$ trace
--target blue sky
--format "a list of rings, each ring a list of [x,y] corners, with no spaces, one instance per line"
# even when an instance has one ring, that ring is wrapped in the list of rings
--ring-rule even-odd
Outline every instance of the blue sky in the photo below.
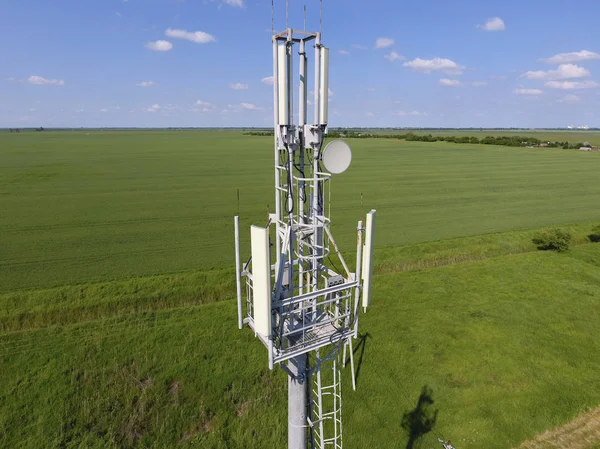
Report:
[[[600,1],[516,0],[493,1],[373,0],[369,2],[324,0],[323,43],[331,49],[330,88],[330,126],[466,127],[600,127],[600,39],[594,35],[600,10]],[[272,87],[263,79],[272,75],[271,8],[270,0],[62,0],[4,0],[0,17],[0,127],[51,126],[272,126]],[[319,0],[290,1],[290,26],[303,28],[303,5],[308,7],[308,29],[319,29]],[[285,29],[285,0],[276,0],[276,31]]]

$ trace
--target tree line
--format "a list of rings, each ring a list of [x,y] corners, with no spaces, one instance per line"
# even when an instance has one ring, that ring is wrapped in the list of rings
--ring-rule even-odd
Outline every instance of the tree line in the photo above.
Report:
[[[589,146],[589,144],[581,142],[557,141],[553,142],[532,137],[522,136],[488,136],[481,138],[474,136],[445,136],[428,134],[422,135],[410,132],[405,134],[394,133],[390,134],[363,132],[334,129],[328,132],[327,136],[330,138],[377,138],[396,139],[410,141],[433,142],[447,142],[463,144],[478,144],[508,146],[512,147],[543,146],[549,148],[578,149],[585,146]],[[245,135],[256,136],[273,136],[275,132],[266,130],[264,131],[251,131],[244,133]]]

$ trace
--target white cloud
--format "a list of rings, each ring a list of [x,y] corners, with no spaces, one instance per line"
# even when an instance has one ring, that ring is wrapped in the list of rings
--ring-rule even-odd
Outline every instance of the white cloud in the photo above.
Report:
[[[561,64],[556,70],[542,71],[529,71],[521,75],[521,77],[537,80],[556,80],[587,77],[592,74],[585,68],[572,64]]]
[[[549,58],[541,59],[541,61],[550,64],[555,64],[555,65],[567,63],[583,61],[587,60],[600,59],[600,54],[586,50],[583,50],[578,52],[564,53],[560,53],[553,56]]]
[[[426,60],[419,58],[404,63],[403,66],[411,68],[416,71],[419,71],[425,73],[430,73],[433,71],[441,71],[441,72],[453,75],[458,75],[462,73],[462,69],[465,68],[453,61],[445,58],[437,58]]]
[[[507,78],[507,76],[503,75],[490,75],[490,77],[488,78],[495,80],[500,80],[500,81],[508,79]]]
[[[394,39],[382,37],[376,39],[375,48],[379,49],[388,47],[394,44]]]
[[[47,79],[40,76],[32,75],[27,80],[30,84],[39,85],[58,85],[62,86],[65,84],[64,80],[51,79]]]
[[[394,51],[391,52],[391,53],[384,55],[384,58],[391,62],[393,62],[399,60],[404,60],[405,58]]]
[[[373,117],[376,115],[372,112],[366,112],[366,116],[369,117]]]
[[[274,83],[274,78],[273,76],[269,76],[261,79],[261,83],[268,85],[273,85]]]
[[[103,108],[99,110],[101,111],[99,112],[104,112],[102,113],[108,112],[108,108]]]
[[[370,87],[371,88],[367,88],[367,91],[371,92],[375,92],[376,90],[376,88]]]
[[[594,88],[598,86],[596,82],[589,80],[579,82],[575,81],[549,81],[545,83],[545,86],[550,88],[557,89],[568,90],[579,89]]]
[[[349,55],[349,52],[345,50],[339,50],[339,54],[344,55]]]
[[[136,84],[137,86],[144,87],[151,87],[157,85],[155,84],[158,84],[153,81],[149,80],[150,81],[143,81]]]
[[[505,30],[505,25],[504,21],[500,18],[499,17],[495,17],[487,20],[485,24],[481,25],[477,25],[477,27],[486,31],[501,31]]]
[[[258,107],[255,105],[251,103],[240,103],[240,105],[243,109],[248,110],[255,111],[259,111],[263,109],[263,108]]]
[[[168,41],[164,40],[159,40],[155,41],[151,41],[146,43],[146,47],[154,51],[162,51],[160,52],[170,51],[173,47],[172,43]]]
[[[570,94],[557,101],[563,103],[568,103],[572,104],[580,102],[581,100],[579,96],[573,94]]]
[[[449,87],[456,87],[461,85],[460,81],[458,80],[449,79],[445,78],[443,78],[439,80],[439,84],[442,86]]]
[[[79,113],[85,112],[84,111],[84,109],[78,109],[74,112]]]
[[[120,110],[121,109],[120,106],[116,106],[115,109],[116,110]]]
[[[18,120],[22,122],[33,122],[38,120],[39,119],[38,116],[23,116],[18,119]]]
[[[471,86],[476,87],[483,87],[487,86],[488,83],[485,81],[475,81],[471,83]]]
[[[237,83],[233,83],[229,85],[230,88],[236,90],[244,90],[248,89],[248,84]]]
[[[194,103],[199,107],[195,107],[191,108],[192,112],[208,112],[215,107],[215,106],[208,102],[202,100],[198,100]]]
[[[535,96],[543,94],[543,91],[539,89],[533,89],[519,88],[514,90],[514,93],[520,95],[530,95]]]
[[[189,41],[202,44],[207,43],[216,42],[216,38],[210,34],[202,31],[189,32],[185,30],[181,29],[173,29],[169,28],[165,30],[165,35],[172,38],[189,40]]]
[[[161,109],[161,106],[157,104],[154,104],[148,108],[146,108],[142,109],[146,112],[155,112]]]
[[[414,116],[426,116],[429,114],[428,113],[415,110],[414,110],[410,112],[400,111],[393,112],[392,115],[401,116],[405,116],[409,115]]]
[[[351,47],[357,49],[361,50],[365,50],[369,48],[368,47],[364,45],[360,44],[352,44]]]
[[[240,8],[244,7],[244,0],[224,0],[225,3],[231,6]]]
[[[334,95],[334,92],[330,89],[328,87],[328,96],[330,97]]]

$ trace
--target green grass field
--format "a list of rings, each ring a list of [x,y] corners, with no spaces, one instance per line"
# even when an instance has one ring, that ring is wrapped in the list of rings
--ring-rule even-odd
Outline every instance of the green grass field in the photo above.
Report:
[[[229,267],[232,261],[233,215],[237,213],[237,189],[240,188],[243,244],[248,242],[250,224],[266,222],[267,207],[273,207],[271,138],[246,137],[234,132],[169,131],[118,131],[114,132],[6,133],[0,135],[0,209],[0,291]],[[470,145],[462,147],[445,143],[432,144],[375,139],[350,141],[354,151],[354,163],[347,173],[334,178],[331,185],[333,230],[341,247],[352,248],[356,220],[372,207],[378,210],[378,248],[382,248],[450,238],[598,219],[600,155],[560,150],[534,150]]]
[[[240,187],[242,226],[263,222],[272,195],[271,139],[220,131],[101,131],[0,134],[0,447],[225,448],[286,447],[286,375],[280,370],[268,371],[266,351],[250,332],[236,330],[233,269],[232,217],[237,211],[236,191]],[[537,434],[561,425],[600,402],[600,244],[590,243],[587,236],[600,219],[600,155],[560,150],[541,150],[361,139],[352,142],[354,162],[348,172],[334,179],[332,187],[334,234],[344,253],[351,254],[355,223],[371,207],[379,210],[373,306],[361,319],[362,338],[357,349],[358,391],[352,392],[349,371],[343,372],[345,446],[359,448],[406,446],[408,437],[400,427],[403,414],[413,409],[424,386],[430,389],[438,415],[433,431],[423,436],[421,448],[438,448],[437,435],[451,440],[458,449],[511,449]],[[530,240],[537,227],[561,224],[573,233],[575,246],[564,255],[537,251]],[[241,250],[249,252],[247,232]]]

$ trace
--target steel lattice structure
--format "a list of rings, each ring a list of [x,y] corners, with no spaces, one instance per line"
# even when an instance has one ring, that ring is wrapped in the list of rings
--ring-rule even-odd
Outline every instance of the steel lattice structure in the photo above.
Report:
[[[358,221],[355,270],[351,272],[330,231],[330,190],[333,174],[343,171],[349,164],[349,148],[337,140],[323,148],[324,137],[327,133],[328,113],[329,50],[321,43],[321,33],[289,29],[273,35],[275,212],[268,215],[267,227],[251,226],[252,257],[245,265],[241,266],[239,244],[239,218],[235,216],[236,270],[239,327],[246,323],[267,348],[270,370],[278,363],[288,373],[288,445],[290,449],[325,448],[342,449],[342,414],[341,375],[342,355],[349,348],[353,379],[352,339],[358,337],[358,321],[361,302],[365,310],[369,303],[375,218],[374,209],[367,214],[365,223]],[[314,50],[314,111],[312,124],[307,124],[308,88],[307,74],[308,62],[307,48],[311,44]],[[298,63],[298,124],[294,123],[292,95],[294,91],[293,63]],[[332,258],[338,259],[343,268],[340,273],[333,269]]]

